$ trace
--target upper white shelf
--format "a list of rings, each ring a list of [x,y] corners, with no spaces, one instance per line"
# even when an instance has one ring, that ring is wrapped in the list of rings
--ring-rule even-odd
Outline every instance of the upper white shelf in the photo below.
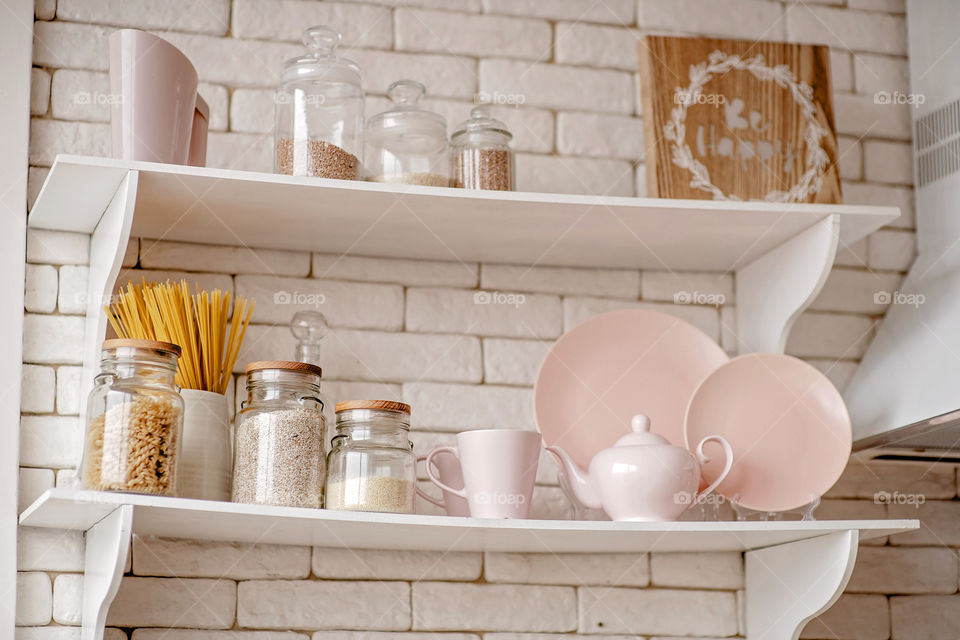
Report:
[[[512,192],[492,192],[289,177],[271,174],[62,155],[58,157],[29,217],[30,227],[92,233],[125,176],[131,171],[139,174],[131,236],[188,242],[389,257],[549,265],[721,271],[738,270],[832,215],[838,216],[840,243],[850,244],[899,216],[897,208],[853,205],[821,205],[609,197]]]
[[[487,520],[438,516],[385,514],[267,506],[66,489],[49,489],[20,516],[20,525],[86,531],[123,505],[133,506],[132,533],[193,539],[375,549],[603,553],[624,552],[745,551],[805,540],[843,531],[858,531],[862,540],[918,528],[917,520],[778,522],[664,522],[650,523],[532,520]]]

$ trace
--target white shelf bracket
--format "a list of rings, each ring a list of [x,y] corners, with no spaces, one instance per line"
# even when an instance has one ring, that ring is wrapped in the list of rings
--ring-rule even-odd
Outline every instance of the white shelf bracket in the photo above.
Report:
[[[120,585],[132,537],[133,505],[121,505],[86,531],[85,550],[85,567],[83,588],[81,640],[103,640],[107,613]]]
[[[853,570],[858,548],[858,531],[853,530],[833,533],[816,538],[746,552],[746,639],[751,640],[797,640],[806,623],[833,605],[841,594]]]
[[[809,306],[821,289],[833,265],[839,241],[840,216],[830,215],[736,272],[736,330],[739,353],[765,352],[784,353],[787,337],[796,318]]]
[[[87,289],[83,372],[81,377],[80,400],[80,424],[85,424],[87,395],[99,370],[100,358],[100,347],[106,332],[107,320],[102,308],[108,303],[120,270],[131,232],[138,181],[139,172],[130,170],[120,183],[110,203],[104,211],[90,239],[90,263]]]

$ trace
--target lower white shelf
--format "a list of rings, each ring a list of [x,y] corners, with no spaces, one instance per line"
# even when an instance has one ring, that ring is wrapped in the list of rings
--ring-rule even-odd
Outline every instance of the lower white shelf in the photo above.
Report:
[[[919,528],[917,520],[778,522],[668,522],[646,523],[525,520],[486,520],[437,516],[363,513],[252,505],[50,488],[20,515],[20,525],[85,531],[86,538],[81,640],[102,640],[109,607],[120,586],[133,534],[225,541],[403,550],[610,553],[745,551],[745,619],[747,640],[796,640],[805,623],[835,603],[851,575],[859,541]]]
[[[745,551],[799,541],[844,531],[858,530],[860,540],[878,537],[916,528],[919,524],[912,520],[780,522],[611,522],[543,520],[488,520],[439,516],[351,512],[241,504],[151,496],[51,488],[20,516],[20,525],[86,531],[122,505],[132,506],[132,534],[226,541],[355,548],[408,550],[606,553],[720,551]]]

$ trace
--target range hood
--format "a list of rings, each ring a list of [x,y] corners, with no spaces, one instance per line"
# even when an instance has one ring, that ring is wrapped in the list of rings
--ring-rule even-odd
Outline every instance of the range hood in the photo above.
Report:
[[[890,87],[891,101],[903,100],[912,105],[914,164],[918,256],[898,292],[888,292],[892,303],[844,395],[854,424],[854,452],[861,459],[960,462],[960,47],[955,46],[960,27],[960,9],[954,0],[908,0],[907,11],[911,93],[908,97]]]

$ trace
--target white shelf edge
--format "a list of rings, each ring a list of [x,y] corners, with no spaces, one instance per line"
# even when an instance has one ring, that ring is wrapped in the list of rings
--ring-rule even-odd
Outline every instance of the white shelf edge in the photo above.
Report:
[[[485,520],[439,516],[347,512],[241,504],[55,488],[48,490],[20,515],[20,525],[84,530],[86,537],[82,639],[103,640],[106,613],[122,581],[123,565],[133,534],[268,544],[291,544],[363,549],[553,553],[635,553],[681,551],[745,551],[747,604],[748,640],[797,637],[804,623],[835,601],[849,577],[859,540],[919,528],[917,520],[822,521],[802,522],[657,522],[653,523],[525,520]],[[769,612],[790,612],[789,616],[773,615]]]
[[[661,208],[685,208],[695,204],[714,211],[765,211],[777,208],[785,208],[800,213],[827,215],[840,212],[849,215],[890,216],[894,220],[900,213],[896,207],[869,205],[804,203],[779,204],[759,201],[700,200],[573,194],[541,192],[471,190],[413,185],[398,185],[361,181],[351,181],[297,177],[270,173],[136,161],[128,161],[102,157],[58,154],[51,168],[51,174],[68,165],[98,169],[115,170],[107,181],[117,185],[124,171],[139,171],[234,180],[244,180],[275,184],[302,185],[357,191],[380,192],[400,194],[417,193],[459,200],[465,199],[546,203],[571,203],[592,206],[602,204],[625,206],[649,205]],[[34,206],[34,210],[43,207],[45,184]],[[102,197],[109,199],[115,190],[111,190]]]
[[[546,520],[486,520],[442,516],[353,512],[217,502],[188,499],[56,488],[48,490],[20,515],[21,526],[87,530],[120,506],[132,506],[134,513],[134,532],[169,537],[174,525],[167,527],[165,522],[192,519],[187,537],[202,537],[206,526],[212,539],[242,541],[250,537],[265,542],[285,542],[317,536],[338,546],[369,548],[425,549],[434,544],[442,549],[519,551],[552,551],[558,545],[566,552],[575,552],[584,543],[583,552],[662,550],[679,550],[667,537],[674,536],[701,536],[704,547],[743,551],[855,529],[863,540],[918,528],[917,520],[733,522],[626,522]],[[367,527],[370,536],[345,536],[337,545],[340,530],[355,533]],[[248,524],[240,530],[223,524],[228,521]],[[397,535],[385,541],[379,535],[391,531]],[[691,542],[685,539],[679,548],[686,551]],[[647,544],[642,538],[649,537],[660,542]],[[264,525],[270,532],[258,531]]]

